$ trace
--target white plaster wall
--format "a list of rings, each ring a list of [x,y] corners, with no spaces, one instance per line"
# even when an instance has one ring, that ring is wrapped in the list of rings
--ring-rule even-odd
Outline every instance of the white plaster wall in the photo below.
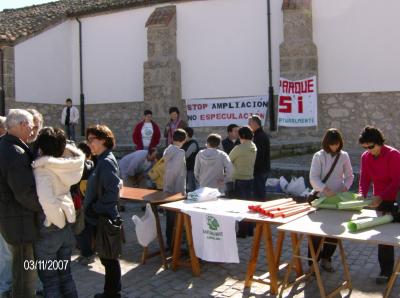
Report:
[[[268,90],[267,39],[267,24],[266,1],[262,0],[244,0],[209,0],[178,3],[177,8],[178,29],[177,34],[178,58],[182,67],[182,82],[183,98],[203,98],[260,95],[266,95]],[[143,64],[147,59],[147,32],[145,24],[153,9],[167,4],[82,18],[83,80],[85,98],[87,104],[143,101]],[[17,100],[33,102],[63,103],[66,97],[71,97],[75,104],[79,102],[80,87],[79,72],[78,24],[76,20],[70,20],[16,46],[16,76]],[[273,69],[275,90],[277,90],[279,78],[279,45],[282,40],[282,24],[281,0],[272,1],[273,55]]]
[[[115,13],[84,18],[82,20],[84,93],[87,103],[101,103],[122,102],[143,101],[143,64],[147,59],[147,36],[145,28],[146,21],[150,15],[154,8],[144,8],[142,9],[134,9]]]
[[[208,98],[259,95],[265,95],[268,91],[268,63],[267,34],[267,9],[265,0],[213,0],[207,1],[190,2],[178,5],[177,12],[178,29],[177,34],[178,58],[181,62],[182,78],[182,98]],[[279,45],[282,39],[282,26],[278,24],[282,21],[281,0],[273,0],[272,2],[273,60],[274,85],[276,89],[279,78]]]
[[[371,0],[313,0],[313,28],[314,40],[318,48],[319,68],[319,93],[326,93],[396,91],[400,90],[399,72],[400,68],[400,36],[399,32],[400,24],[399,12],[400,8],[400,0],[387,0],[383,1]]]
[[[75,20],[70,20],[70,29],[71,35],[70,33],[71,51],[71,85],[72,99],[74,104],[78,105],[80,102],[80,74],[79,51],[79,23]]]
[[[64,103],[65,99],[72,96],[72,75],[71,52],[72,45],[70,37],[71,33],[71,22],[67,21],[50,29],[15,46],[15,83],[16,101],[26,102],[49,103]]]

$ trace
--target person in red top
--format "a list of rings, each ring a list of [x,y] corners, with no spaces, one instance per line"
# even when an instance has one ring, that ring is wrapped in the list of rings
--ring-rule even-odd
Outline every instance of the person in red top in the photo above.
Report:
[[[361,164],[359,186],[359,192],[366,198],[371,184],[373,185],[373,203],[370,205],[380,211],[387,212],[397,212],[396,197],[400,187],[400,152],[396,149],[384,144],[385,140],[381,131],[374,127],[368,126],[363,129],[359,138],[359,142],[366,151],[361,155]],[[376,279],[376,283],[380,284],[388,281],[393,272],[394,260],[394,250],[393,246],[383,245],[378,245],[378,258],[381,271],[379,275]]]
[[[160,141],[161,135],[159,127],[152,119],[152,111],[148,110],[144,110],[144,119],[135,126],[132,137],[133,138],[133,142],[136,146],[136,150],[149,150],[156,147]]]

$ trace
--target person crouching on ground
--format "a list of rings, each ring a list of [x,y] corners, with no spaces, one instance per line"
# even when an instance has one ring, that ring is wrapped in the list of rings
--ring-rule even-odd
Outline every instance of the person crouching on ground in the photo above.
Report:
[[[32,166],[34,173],[39,201],[43,209],[44,213],[39,216],[41,221],[39,240],[35,242],[34,250],[37,261],[48,264],[52,263],[54,268],[44,268],[38,267],[38,271],[39,277],[43,285],[45,297],[78,297],[76,287],[72,276],[70,264],[72,251],[74,240],[71,224],[75,222],[75,208],[70,192],[71,185],[76,184],[80,179],[83,173],[84,155],[81,151],[70,145],[66,145],[66,136],[63,130],[49,127],[46,127],[40,131],[37,141],[37,146],[39,150],[39,157],[34,161]]]

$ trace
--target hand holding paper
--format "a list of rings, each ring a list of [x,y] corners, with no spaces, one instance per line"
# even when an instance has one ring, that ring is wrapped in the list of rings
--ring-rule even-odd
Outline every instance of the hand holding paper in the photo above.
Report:
[[[369,207],[374,208],[376,208],[381,204],[382,200],[379,196],[372,196],[371,200],[372,199],[371,205],[370,203]]]

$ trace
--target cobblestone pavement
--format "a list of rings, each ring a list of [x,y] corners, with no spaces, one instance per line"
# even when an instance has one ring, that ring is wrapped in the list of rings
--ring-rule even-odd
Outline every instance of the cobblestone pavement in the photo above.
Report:
[[[126,211],[122,213],[125,221],[124,225],[127,242],[123,247],[123,254],[121,260],[123,293],[124,297],[275,297],[270,295],[268,286],[254,282],[250,289],[244,289],[244,282],[247,264],[250,254],[252,238],[238,239],[240,264],[228,264],[201,262],[201,277],[193,277],[189,268],[184,267],[180,268],[175,272],[163,269],[159,257],[152,258],[144,265],[139,264],[142,250],[136,239],[133,223],[131,219],[133,214],[143,215],[140,205],[128,202],[126,206]],[[357,242],[345,241],[344,244],[352,280],[353,288],[351,293],[347,290],[341,292],[341,297],[382,297],[385,286],[375,284],[375,277],[379,272],[379,265],[377,261],[377,246]],[[104,281],[104,270],[97,257],[96,262],[86,267],[74,262],[72,266],[73,273],[78,289],[79,297],[92,297],[96,293],[102,292]],[[302,283],[294,289],[289,288],[284,293],[283,297],[320,297],[315,278],[306,284]],[[343,272],[339,265],[340,259],[337,251],[332,259],[336,269],[335,273],[322,273],[323,280],[328,290],[333,289],[341,283]],[[265,260],[264,247],[261,246],[257,269],[259,275],[265,273],[267,268]],[[291,254],[290,238],[286,238],[284,243],[281,261],[289,261]],[[400,278],[392,291],[392,297],[400,297]],[[151,252],[156,250],[158,246],[155,240],[150,247]],[[165,217],[161,215],[162,227],[165,227]],[[301,251],[306,253],[306,247],[304,241]],[[282,280],[285,273],[282,270],[279,275]],[[77,258],[77,251],[71,259]],[[273,229],[275,236],[277,229]]]

